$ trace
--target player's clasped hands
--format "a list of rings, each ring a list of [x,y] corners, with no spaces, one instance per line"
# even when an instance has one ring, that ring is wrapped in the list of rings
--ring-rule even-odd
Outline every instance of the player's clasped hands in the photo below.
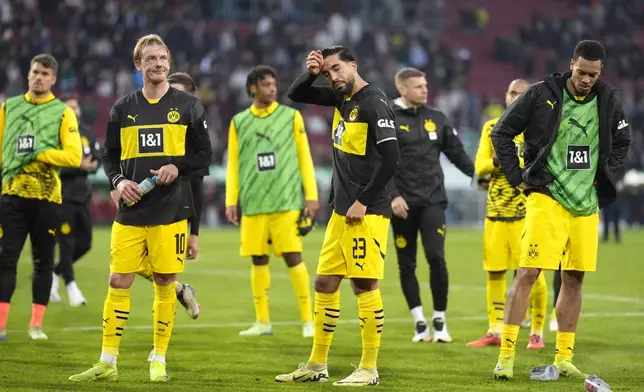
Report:
[[[156,183],[160,185],[167,185],[172,183],[178,176],[178,168],[172,164],[162,166],[159,170],[150,170],[151,174],[156,175],[157,177]]]
[[[139,188],[137,183],[131,180],[123,179],[118,183],[117,188],[118,193],[122,199],[126,201],[126,202],[135,203],[141,200],[142,194],[141,190]]]
[[[317,50],[309,53],[306,59],[306,66],[309,73],[313,75],[319,75],[323,67],[324,61],[321,51]]]
[[[368,207],[356,200],[349,209],[346,214],[346,223],[350,225],[356,225],[361,224],[363,220],[366,213],[367,208]]]

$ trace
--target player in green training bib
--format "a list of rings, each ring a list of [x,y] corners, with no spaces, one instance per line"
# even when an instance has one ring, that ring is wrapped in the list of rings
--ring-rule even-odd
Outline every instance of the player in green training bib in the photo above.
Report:
[[[270,282],[268,263],[271,249],[276,256],[282,256],[289,268],[289,274],[299,305],[304,337],[313,337],[313,330],[309,275],[301,256],[302,248],[301,236],[308,232],[301,222],[308,221],[308,230],[318,208],[318,195],[314,169],[303,119],[299,111],[277,102],[277,74],[271,67],[257,66],[248,74],[246,86],[253,103],[249,108],[235,115],[231,121],[229,131],[228,156],[226,183],[226,218],[235,225],[239,225],[238,206],[242,209],[240,255],[252,257],[251,284],[257,321],[248,329],[239,333],[245,336],[271,335],[272,331],[269,314],[268,293]]]
[[[520,323],[528,305],[530,289],[542,270],[557,270],[561,264],[562,288],[556,307],[558,325],[555,359],[550,371],[537,370],[539,379],[550,380],[563,376],[586,376],[572,362],[576,330],[580,312],[582,283],[585,272],[595,271],[597,262],[599,209],[613,202],[616,195],[615,182],[624,167],[630,141],[629,126],[616,95],[616,89],[598,80],[604,64],[605,50],[598,41],[581,41],[575,47],[570,65],[570,72],[553,75],[529,87],[523,95],[509,107],[494,127],[491,136],[497,156],[509,183],[525,189],[528,196],[518,272],[508,299],[504,317],[499,358],[494,373],[495,378],[508,379],[513,377],[514,358]],[[521,168],[515,152],[514,137],[523,132],[525,140],[524,150],[525,166]]]

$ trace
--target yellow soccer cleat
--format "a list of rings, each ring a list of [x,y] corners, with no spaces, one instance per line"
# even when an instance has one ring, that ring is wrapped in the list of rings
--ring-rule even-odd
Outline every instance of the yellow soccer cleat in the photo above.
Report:
[[[170,378],[166,372],[166,366],[164,362],[158,361],[152,361],[150,364],[150,381],[155,382],[166,382],[170,380]]]
[[[42,328],[38,326],[36,326],[29,328],[28,333],[28,335],[29,339],[34,340],[48,340],[48,336],[43,332]]]
[[[296,370],[290,373],[279,375],[275,377],[275,382],[327,382],[329,377],[326,365],[320,365],[316,366],[314,365],[300,364]]]
[[[353,373],[343,380],[337,381],[332,384],[335,386],[354,387],[369,386],[375,386],[379,385],[379,377],[377,369],[370,369],[356,368]]]
[[[70,376],[69,381],[80,382],[103,381],[116,381],[118,378],[118,372],[116,366],[111,366],[103,362],[99,362],[89,369],[81,373]]]
[[[512,357],[499,357],[497,364],[493,372],[495,379],[504,380],[510,380],[513,378],[513,374],[514,358]]]
[[[568,359],[557,362],[555,360],[554,364],[559,370],[560,375],[566,377],[573,377],[586,378],[589,376],[582,372],[572,363],[572,359]]]

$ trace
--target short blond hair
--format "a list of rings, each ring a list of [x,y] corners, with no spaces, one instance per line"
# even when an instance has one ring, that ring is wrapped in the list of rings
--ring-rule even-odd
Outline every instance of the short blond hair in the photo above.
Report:
[[[397,86],[405,82],[407,79],[415,77],[425,77],[426,75],[425,73],[415,68],[407,67],[398,71],[395,76],[395,83]]]
[[[133,53],[133,60],[134,64],[141,63],[144,48],[148,46],[156,44],[161,46],[165,48],[168,54],[169,59],[170,57],[170,53],[169,49],[160,36],[156,34],[150,34],[140,38],[134,48]]]

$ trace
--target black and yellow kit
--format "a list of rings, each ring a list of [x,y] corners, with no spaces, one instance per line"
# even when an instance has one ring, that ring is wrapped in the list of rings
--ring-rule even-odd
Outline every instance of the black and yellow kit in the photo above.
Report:
[[[167,225],[190,217],[193,211],[191,198],[183,196],[182,178],[210,165],[212,151],[207,129],[205,110],[201,103],[196,97],[170,87],[166,94],[159,101],[150,102],[143,95],[141,90],[128,94],[117,101],[110,112],[103,161],[105,171],[112,185],[116,187],[121,180],[126,179],[139,183],[151,176],[150,170],[159,170],[163,165],[173,164],[178,168],[180,178],[168,185],[158,186],[151,192],[145,195],[142,200],[130,207],[121,202],[115,219],[119,224],[136,226]]]

